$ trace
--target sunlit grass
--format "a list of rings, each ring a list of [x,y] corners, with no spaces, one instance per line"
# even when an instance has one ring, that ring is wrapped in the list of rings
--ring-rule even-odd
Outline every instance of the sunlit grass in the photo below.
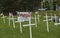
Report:
[[[43,22],[44,17],[42,16],[46,13],[42,12],[43,13],[40,12],[41,15],[40,20],[38,23],[38,27],[32,26],[32,32],[33,38],[60,38],[60,26],[55,26],[53,22],[49,22],[49,28],[50,32],[47,32],[46,29],[46,22]],[[12,22],[11,20],[11,25],[9,27],[8,19],[4,18],[6,19],[6,23],[4,24],[2,20],[2,18],[0,18],[0,38],[29,38],[30,37],[29,34],[29,27],[23,27],[23,33],[21,35],[20,30],[19,26],[20,28],[19,23],[15,23],[16,27],[14,30]],[[24,24],[28,22],[23,22],[25,23],[21,23]],[[34,20],[31,21],[34,22]],[[7,16],[7,18],[8,18],[8,17]]]

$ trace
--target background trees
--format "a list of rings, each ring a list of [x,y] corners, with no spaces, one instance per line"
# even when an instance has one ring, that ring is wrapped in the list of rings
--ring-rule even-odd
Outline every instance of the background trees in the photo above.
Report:
[[[0,12],[3,11],[5,12],[14,11],[12,12],[17,11],[33,11],[39,9],[37,8],[41,8],[41,1],[43,5],[43,8],[47,8],[50,9],[51,7],[52,3],[51,5],[51,2],[48,2],[52,0],[0,0]],[[53,6],[52,7],[56,8],[55,7],[55,4],[60,4],[60,0],[55,1],[57,0],[53,0]]]

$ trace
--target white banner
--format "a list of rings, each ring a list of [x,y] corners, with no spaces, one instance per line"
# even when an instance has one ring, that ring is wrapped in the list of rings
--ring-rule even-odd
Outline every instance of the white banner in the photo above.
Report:
[[[18,16],[18,21],[24,22],[25,21],[29,21],[29,18],[31,18],[31,12],[17,12]]]

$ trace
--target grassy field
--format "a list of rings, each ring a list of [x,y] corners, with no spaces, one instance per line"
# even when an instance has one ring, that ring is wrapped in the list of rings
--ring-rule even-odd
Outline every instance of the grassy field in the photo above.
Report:
[[[49,22],[49,28],[50,32],[47,32],[46,29],[46,22],[43,22],[44,18],[43,15],[44,17],[45,12],[40,12],[41,18],[40,16],[40,21],[38,23],[38,27],[32,26],[32,32],[33,38],[60,38],[60,25],[56,26],[55,27],[54,22]],[[11,23],[11,25],[9,27],[8,20],[9,19],[6,19],[6,23],[4,24],[1,17],[0,18],[0,38],[29,38],[29,27],[23,27],[23,33],[21,34],[20,32],[19,23],[14,23],[16,24],[16,28],[14,29],[12,24],[12,20]],[[55,13],[55,11],[53,12],[48,12],[51,13]],[[34,20],[31,21],[34,22]],[[57,12],[56,14],[58,15]],[[33,14],[32,13],[32,15],[33,15]],[[24,21],[24,23],[25,23],[25,22]],[[22,24],[23,24],[23,23],[22,22]]]

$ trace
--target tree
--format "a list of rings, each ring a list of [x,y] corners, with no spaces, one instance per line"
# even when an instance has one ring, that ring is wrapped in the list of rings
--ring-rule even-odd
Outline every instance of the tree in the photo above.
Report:
[[[0,0],[0,5],[3,10],[5,12],[14,11],[18,10],[19,11],[32,11],[38,9],[40,6],[40,2],[43,0],[32,0],[34,1],[30,0]],[[3,7],[4,8],[2,8],[2,7]]]

